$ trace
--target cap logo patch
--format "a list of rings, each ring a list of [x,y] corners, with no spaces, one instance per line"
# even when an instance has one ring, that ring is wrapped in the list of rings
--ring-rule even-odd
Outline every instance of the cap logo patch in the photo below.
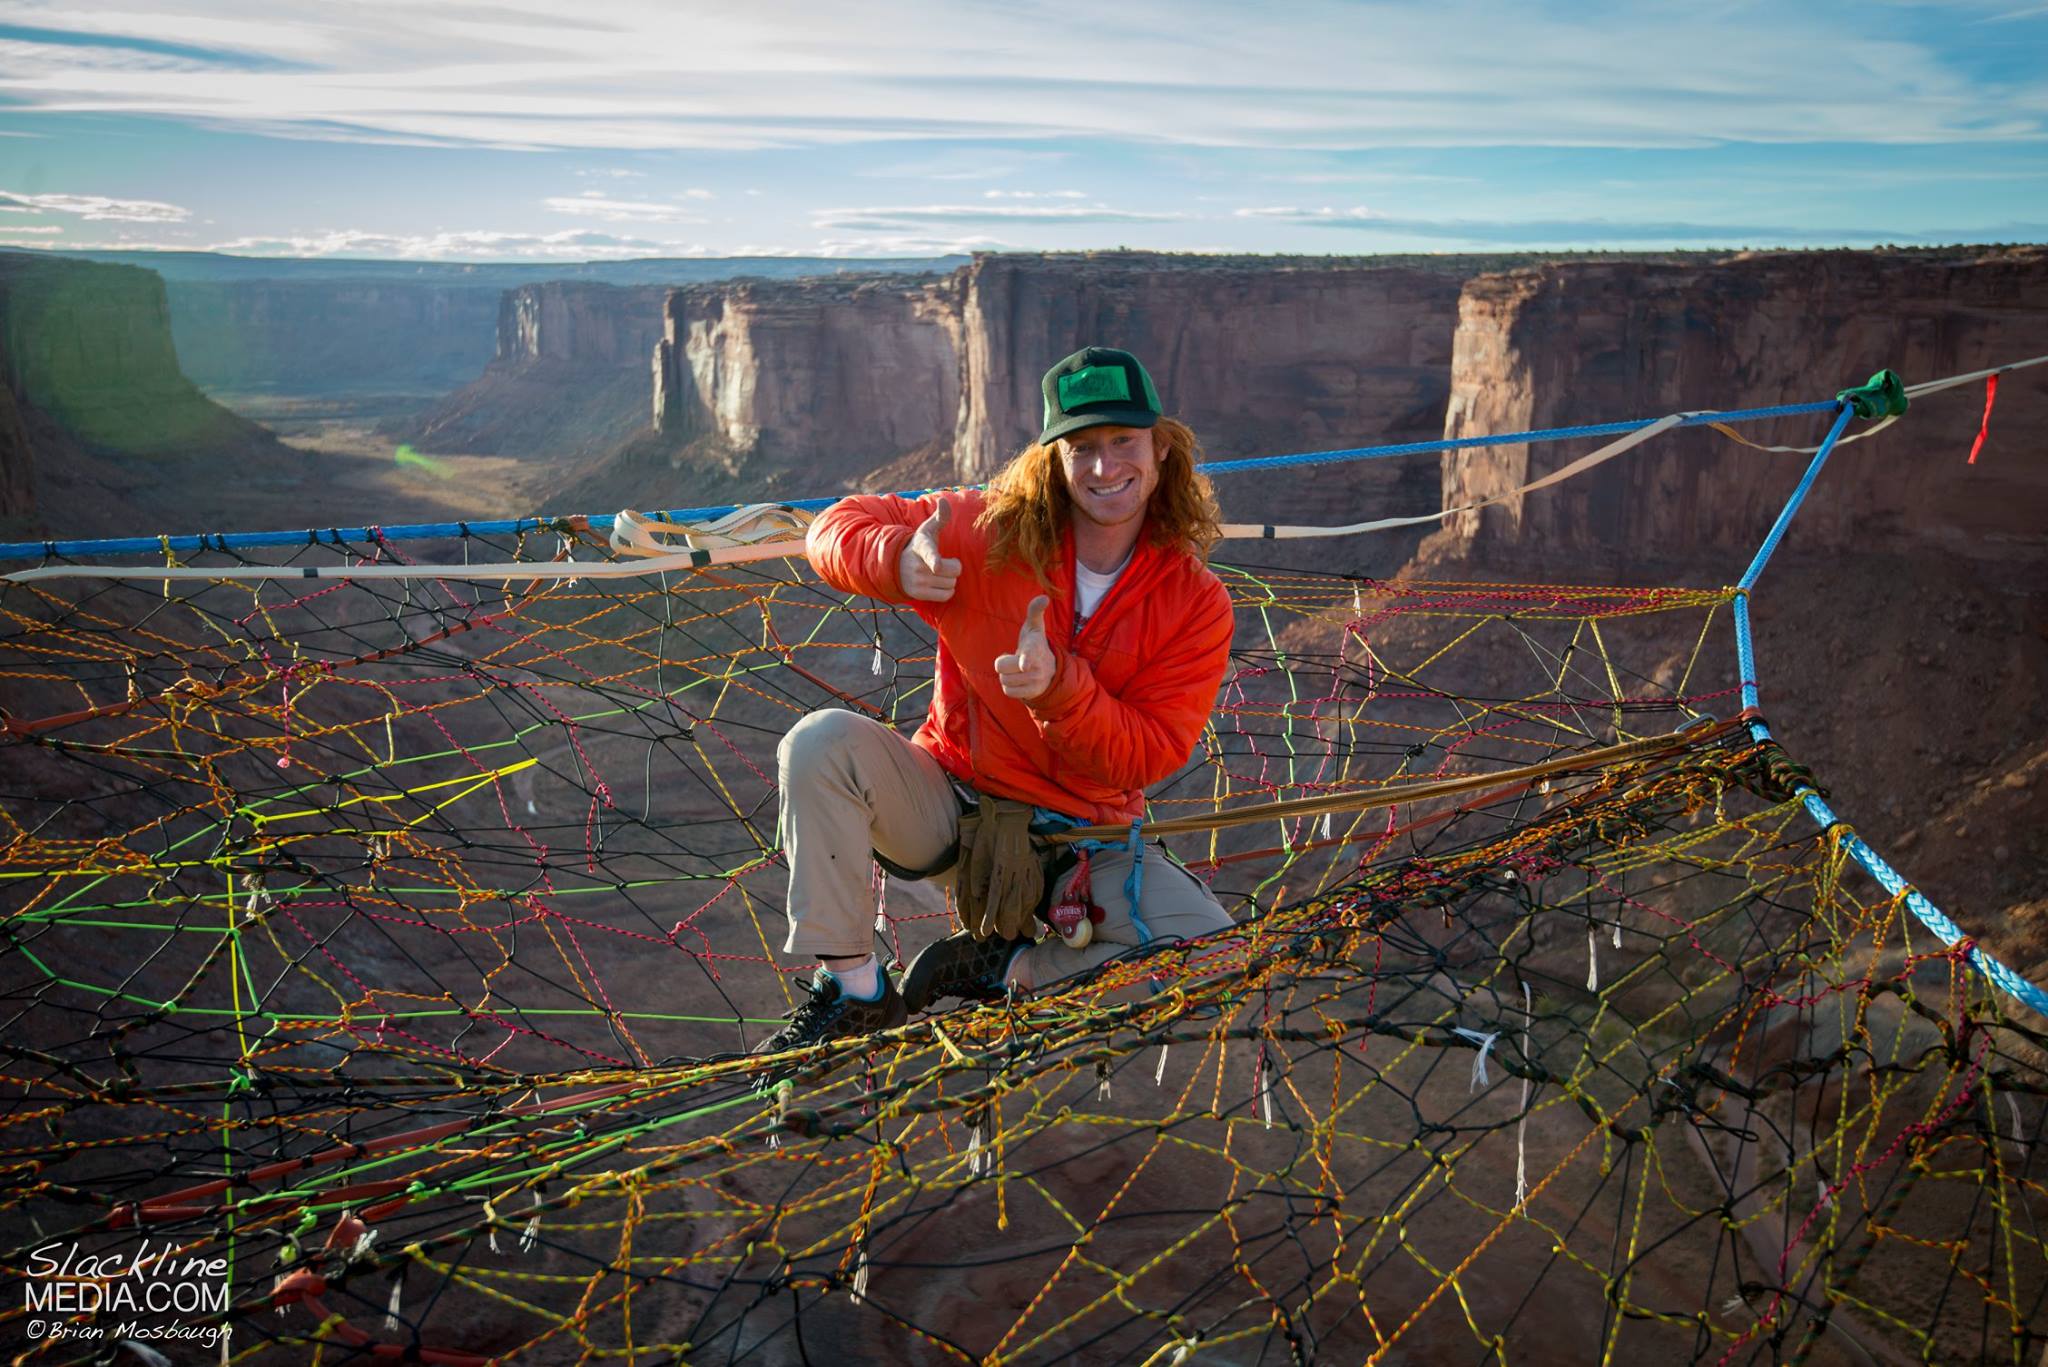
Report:
[[[1131,398],[1128,376],[1122,366],[1090,366],[1058,378],[1058,394],[1062,409],[1070,413],[1082,405],[1107,401],[1128,402]]]

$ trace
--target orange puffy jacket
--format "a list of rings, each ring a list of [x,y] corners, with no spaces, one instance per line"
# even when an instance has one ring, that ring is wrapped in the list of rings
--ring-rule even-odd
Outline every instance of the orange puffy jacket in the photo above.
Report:
[[[1023,800],[1090,822],[1128,821],[1143,816],[1143,790],[1185,765],[1213,707],[1225,671],[1234,622],[1228,594],[1216,576],[1194,556],[1140,539],[1131,561],[1075,638],[1075,578],[1071,536],[1052,578],[1045,628],[1058,660],[1052,684],[1029,704],[1003,694],[993,665],[997,656],[1015,651],[1029,602],[1045,591],[1027,569],[986,570],[988,536],[974,525],[984,503],[977,490],[907,498],[855,495],[841,500],[813,522],[809,537],[809,559],[824,580],[842,590],[909,606],[937,630],[939,641],[936,687],[927,718],[914,737],[947,771],[981,791]],[[942,603],[909,601],[902,592],[897,565],[912,536],[942,498],[952,505],[939,550],[964,566],[953,599]]]

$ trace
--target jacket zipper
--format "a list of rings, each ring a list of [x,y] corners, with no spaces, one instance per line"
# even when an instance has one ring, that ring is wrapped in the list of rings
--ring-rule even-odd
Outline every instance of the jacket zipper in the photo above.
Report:
[[[1120,601],[1116,595],[1124,592],[1133,577],[1131,571],[1136,568],[1139,557],[1146,548],[1141,540],[1123,572],[1098,604],[1094,613],[1070,632],[1069,651],[1076,651],[1089,630],[1106,617],[1111,604]],[[1075,571],[1076,558],[1071,538],[1067,542],[1067,567],[1069,571],[1070,606],[1078,622],[1078,577]],[[1051,776],[1056,787],[1066,790],[1066,786],[1061,780],[1061,767],[1058,761],[1058,751],[1053,751]]]
[[[1145,548],[1142,542],[1135,548],[1125,568],[1096,607],[1095,612],[1083,621],[1078,618],[1078,576],[1075,567],[1076,559],[1071,538],[1067,542],[1070,591],[1070,604],[1079,625],[1070,632],[1070,650],[1077,649],[1082,639],[1090,629],[1106,615],[1106,611],[1112,603],[1119,601],[1116,596],[1125,589],[1132,576],[1130,571],[1136,567],[1138,556]]]

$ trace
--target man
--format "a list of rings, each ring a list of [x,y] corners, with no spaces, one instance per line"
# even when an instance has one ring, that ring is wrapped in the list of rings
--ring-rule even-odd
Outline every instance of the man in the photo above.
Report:
[[[873,956],[870,857],[907,876],[932,876],[950,867],[960,844],[964,878],[983,889],[998,830],[1020,847],[1024,819],[1038,834],[1067,822],[1127,824],[1143,815],[1143,790],[1184,766],[1206,722],[1225,671],[1234,618],[1226,591],[1204,561],[1219,532],[1214,492],[1195,468],[1196,440],[1186,425],[1163,417],[1151,378],[1129,352],[1092,346],[1065,358],[1043,376],[1044,431],[981,492],[844,498],[813,523],[806,548],[816,572],[838,589],[911,606],[939,635],[937,674],[928,716],[913,740],[849,710],[817,711],[789,731],[778,749],[782,842],[790,870],[788,951],[821,960],[805,1001],[761,1052],[891,1027],[940,998],[988,999],[1077,973],[1148,942],[1194,937],[1232,923],[1202,883],[1155,851],[1134,880],[1129,847],[1099,848],[1065,880],[1062,898],[1095,906],[1092,943],[1076,950],[1057,936],[1037,944],[1030,928],[1052,895],[1036,895],[1038,855],[1016,883],[999,867],[985,914],[916,956],[898,992]],[[1140,914],[1133,919],[1128,892],[1136,882]]]

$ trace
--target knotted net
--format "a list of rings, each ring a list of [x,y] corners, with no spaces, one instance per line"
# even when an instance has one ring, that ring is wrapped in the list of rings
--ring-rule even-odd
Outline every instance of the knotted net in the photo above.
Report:
[[[776,844],[775,742],[811,709],[849,707],[908,729],[924,712],[935,647],[914,615],[821,586],[798,558],[627,578],[462,578],[464,560],[557,562],[603,549],[573,529],[432,545],[313,544],[260,561],[324,569],[420,560],[412,579],[239,579],[247,554],[201,552],[214,580],[9,583],[0,594],[9,781],[0,812],[0,1160],[7,1269],[101,1306],[61,1315],[5,1304],[0,1335],[51,1361],[111,1353],[122,1321],[225,1328],[232,1362],[1089,1361],[1093,1362],[2038,1361],[2047,1342],[2041,1022],[1996,993],[1851,863],[1794,796],[1810,777],[1741,723],[1728,591],[1400,582],[1223,566],[1240,614],[1236,651],[1210,728],[1185,771],[1152,793],[1151,821],[1194,824],[1166,841],[1235,914],[1232,932],[1131,957],[1038,994],[772,1060],[746,1054],[798,1000]],[[943,890],[876,877],[877,944],[899,962],[949,928]],[[116,1312],[112,1271],[167,1283],[201,1265],[214,1300],[171,1317]],[[103,1329],[105,1338],[27,1336],[31,1320]],[[99,1276],[49,1275],[64,1249],[98,1260]]]

